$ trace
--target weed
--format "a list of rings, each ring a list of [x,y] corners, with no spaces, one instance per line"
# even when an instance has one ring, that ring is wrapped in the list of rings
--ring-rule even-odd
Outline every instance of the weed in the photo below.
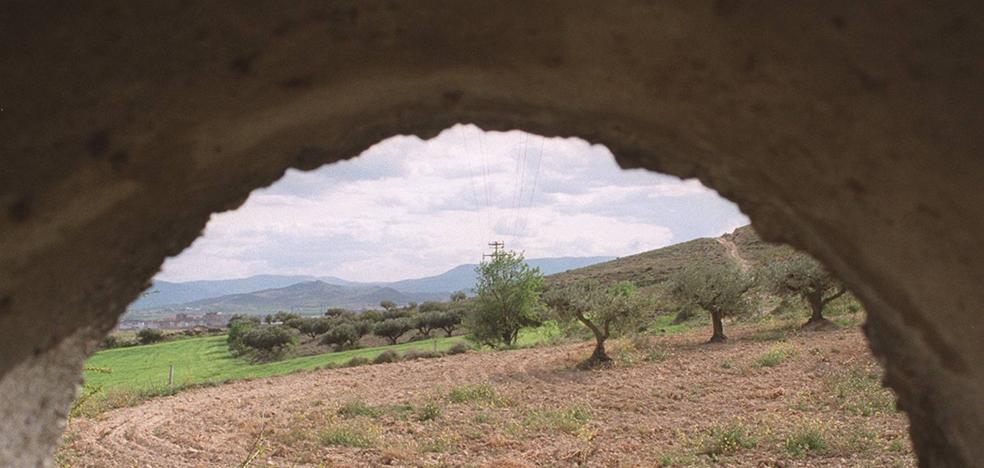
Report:
[[[344,417],[349,418],[359,416],[375,417],[380,416],[383,412],[381,408],[372,406],[360,400],[356,399],[348,402],[341,406],[338,410],[338,414]]]
[[[373,438],[366,432],[350,428],[342,427],[332,427],[324,429],[320,432],[319,437],[320,442],[325,445],[366,448],[373,446],[374,442]]]
[[[535,411],[524,420],[524,424],[529,427],[535,429],[547,429],[560,431],[575,435],[579,435],[584,429],[586,424],[590,418],[589,412],[585,409],[579,406],[574,406],[560,410],[543,410]]]
[[[811,452],[815,453],[824,451],[827,447],[827,443],[822,430],[817,426],[813,425],[809,425],[795,430],[792,434],[788,436],[785,442],[785,447],[790,454],[797,457],[801,457]]]
[[[761,355],[755,360],[754,365],[757,367],[774,367],[778,365],[786,359],[793,355],[793,351],[787,347],[783,346],[775,346],[767,352]]]
[[[495,389],[488,383],[483,384],[469,385],[464,385],[453,387],[448,394],[448,399],[454,403],[463,403],[467,402],[478,403],[485,403],[493,405],[501,405],[505,403],[505,399],[498,395]]]
[[[841,408],[853,414],[867,417],[879,412],[889,412],[893,409],[895,398],[891,391],[881,386],[879,375],[855,368],[847,372],[840,372],[833,375],[828,381],[831,393],[835,396]]]
[[[907,451],[906,445],[902,439],[894,439],[889,443],[888,448],[890,451],[898,453],[903,453]]]
[[[736,453],[741,450],[755,447],[757,443],[751,433],[744,425],[739,422],[733,422],[727,425],[710,427],[709,438],[704,444],[703,453],[713,456]]]
[[[436,419],[442,414],[442,408],[438,403],[431,401],[423,404],[415,410],[417,421],[428,421]]]
[[[455,446],[457,442],[457,437],[445,433],[423,441],[418,444],[418,450],[422,452],[427,452],[438,453],[451,451]]]

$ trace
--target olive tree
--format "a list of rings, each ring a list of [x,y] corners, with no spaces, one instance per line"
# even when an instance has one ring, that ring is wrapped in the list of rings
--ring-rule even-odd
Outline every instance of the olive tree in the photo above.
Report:
[[[476,341],[493,346],[500,344],[508,346],[514,345],[521,329],[539,325],[541,321],[540,313],[543,308],[540,295],[543,284],[543,276],[539,269],[526,264],[522,255],[518,253],[506,251],[494,256],[491,260],[483,261],[476,269],[478,278],[475,290],[477,294],[466,323]]]
[[[321,339],[320,344],[325,345],[334,346],[339,350],[351,347],[357,344],[362,335],[354,323],[339,323],[325,332]]]
[[[607,339],[632,328],[646,310],[647,302],[638,292],[634,284],[630,282],[620,282],[607,288],[592,280],[581,280],[562,288],[551,289],[544,294],[544,300],[560,321],[579,322],[589,329],[595,337],[596,343],[593,353],[585,362],[581,363],[581,368],[590,368],[612,361],[605,351],[605,343]]]
[[[405,317],[382,320],[375,324],[372,329],[373,334],[387,339],[392,346],[398,342],[399,338],[412,329],[415,328],[412,320]]]
[[[254,361],[266,361],[278,359],[288,352],[296,342],[295,330],[284,325],[271,325],[265,326],[255,325],[248,328],[238,339],[235,345],[235,354],[248,356]]]
[[[844,295],[847,291],[841,282],[827,271],[820,263],[807,255],[795,254],[782,259],[771,262],[764,270],[762,274],[770,291],[783,298],[794,297],[800,297],[810,308],[812,317],[802,326],[806,327],[820,326],[831,324],[823,315],[824,308],[832,301]]]
[[[674,274],[669,281],[669,292],[683,307],[690,306],[701,309],[709,313],[712,319],[713,333],[709,343],[722,342],[727,339],[723,331],[723,317],[727,315],[735,315],[746,311],[750,308],[745,294],[755,285],[754,279],[733,262],[711,264],[701,263],[688,266]]]
[[[440,328],[445,332],[447,337],[452,336],[453,332],[462,324],[463,308],[456,307],[446,312],[442,312],[436,319],[434,323],[435,328]]]

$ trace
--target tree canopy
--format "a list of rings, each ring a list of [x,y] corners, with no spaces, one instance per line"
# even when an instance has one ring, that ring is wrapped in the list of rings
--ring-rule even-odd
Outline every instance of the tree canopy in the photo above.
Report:
[[[706,264],[708,263],[693,264],[679,271],[670,278],[669,293],[685,306],[688,305],[705,310],[712,316],[713,333],[710,342],[721,342],[727,339],[723,331],[723,317],[743,313],[750,308],[745,294],[755,285],[754,278],[746,273],[736,263],[728,261],[724,263]]]
[[[541,321],[541,311],[543,307],[540,295],[543,285],[543,276],[539,269],[526,264],[522,254],[509,251],[505,251],[482,263],[476,269],[478,278],[475,290],[477,294],[472,309],[467,318],[467,325],[476,341],[492,346],[501,345],[514,346],[521,329],[539,325]]]
[[[811,308],[811,317],[804,326],[830,324],[823,316],[823,311],[829,303],[847,292],[842,283],[825,269],[819,262],[804,254],[794,254],[780,260],[772,262],[764,268],[763,276],[770,291],[775,294],[782,297],[799,297]]]

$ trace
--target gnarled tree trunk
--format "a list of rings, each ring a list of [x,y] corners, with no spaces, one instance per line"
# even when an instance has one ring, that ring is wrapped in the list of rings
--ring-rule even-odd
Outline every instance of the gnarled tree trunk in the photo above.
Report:
[[[723,323],[722,318],[724,313],[720,311],[713,311],[711,312],[713,327],[713,334],[708,343],[717,343],[726,341],[727,339],[723,332]]]

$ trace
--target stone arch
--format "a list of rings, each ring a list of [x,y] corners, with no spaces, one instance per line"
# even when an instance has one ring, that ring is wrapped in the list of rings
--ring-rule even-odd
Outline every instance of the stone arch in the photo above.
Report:
[[[0,19],[2,43],[19,45],[0,53],[6,102],[1,103],[0,244],[0,465],[36,465],[50,455],[78,381],[81,360],[168,257],[194,241],[212,213],[237,207],[253,189],[273,183],[289,167],[308,169],[354,155],[385,137],[408,132],[427,138],[456,122],[471,122],[491,131],[518,128],[549,136],[576,136],[609,146],[623,167],[640,167],[699,180],[739,204],[767,240],[788,242],[817,256],[849,283],[871,312],[865,329],[911,422],[916,451],[925,466],[967,466],[984,457],[984,377],[980,319],[974,314],[984,303],[984,240],[981,143],[982,114],[981,14],[970,1],[932,8],[914,1],[891,5],[712,2],[567,2],[556,4],[438,1],[423,8],[377,0],[242,7],[190,1],[179,5],[134,5],[123,1],[46,11],[29,5],[14,6]]]

